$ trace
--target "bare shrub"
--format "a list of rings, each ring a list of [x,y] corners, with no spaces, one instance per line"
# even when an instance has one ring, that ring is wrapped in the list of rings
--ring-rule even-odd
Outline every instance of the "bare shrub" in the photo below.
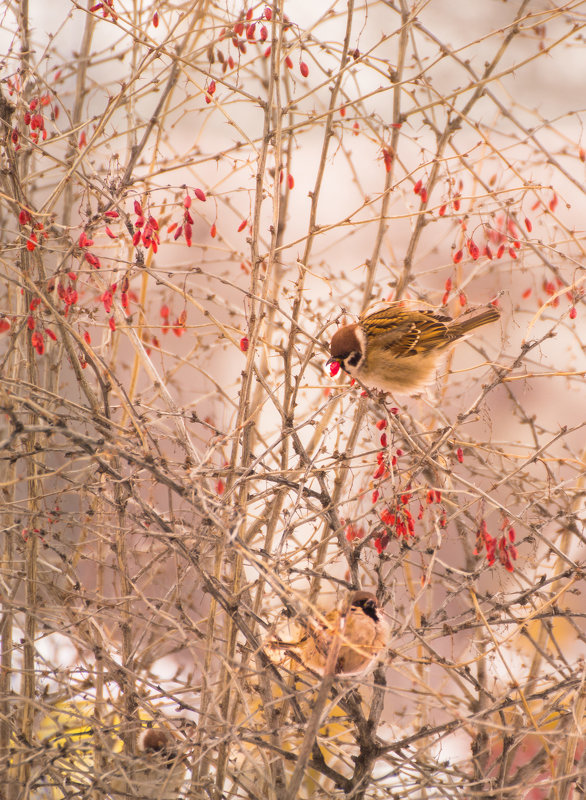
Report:
[[[240,6],[207,2],[8,2],[2,11],[1,171],[0,468],[3,538],[0,715],[0,794],[1,798],[359,798],[418,797],[570,798],[584,795],[584,531],[584,147],[583,134],[584,4],[500,3],[315,2]],[[498,303],[502,319],[456,348],[432,389],[417,397],[370,396],[324,368],[333,331],[381,301],[407,299],[456,317],[467,308]],[[358,587],[376,593],[390,630],[389,647],[372,671],[359,675],[311,674],[291,651],[275,658],[268,645],[288,627],[298,636],[327,609],[344,609]]]

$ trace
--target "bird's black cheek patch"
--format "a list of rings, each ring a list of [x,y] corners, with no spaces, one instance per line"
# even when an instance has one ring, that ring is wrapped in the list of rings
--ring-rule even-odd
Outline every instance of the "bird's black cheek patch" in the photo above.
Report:
[[[359,603],[359,606],[362,610],[366,616],[368,616],[376,622],[378,622],[378,618],[376,605],[372,601],[368,600],[369,601]]]
[[[359,363],[362,357],[361,353],[355,350],[346,360],[347,364],[355,368]]]

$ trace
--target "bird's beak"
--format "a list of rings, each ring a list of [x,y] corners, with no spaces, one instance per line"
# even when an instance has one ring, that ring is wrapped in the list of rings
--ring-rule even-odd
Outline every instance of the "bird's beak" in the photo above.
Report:
[[[330,357],[326,363],[326,369],[330,366],[330,377],[334,378],[339,372],[344,367],[338,358]]]

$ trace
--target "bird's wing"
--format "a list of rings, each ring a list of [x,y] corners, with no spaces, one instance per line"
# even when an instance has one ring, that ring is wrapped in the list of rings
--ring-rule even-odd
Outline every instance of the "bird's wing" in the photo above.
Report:
[[[448,326],[450,318],[437,315],[429,311],[414,311],[406,312],[399,308],[390,307],[367,317],[362,323],[368,334],[378,338],[378,344],[398,358],[414,356],[447,345],[452,339]]]

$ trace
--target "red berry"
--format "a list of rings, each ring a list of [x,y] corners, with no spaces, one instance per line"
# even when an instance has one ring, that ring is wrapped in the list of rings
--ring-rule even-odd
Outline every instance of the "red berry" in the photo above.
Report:
[[[249,348],[249,341],[248,337],[245,336],[241,338],[240,343],[240,350],[245,353]]]
[[[301,75],[305,78],[307,78],[309,74],[309,70],[308,66],[304,61],[300,62],[300,69]]]
[[[383,158],[386,172],[389,173],[392,167],[393,155],[391,148],[383,148]],[[340,113],[344,117],[343,110],[345,114],[345,109],[341,109]]]
[[[195,188],[194,191],[195,196],[201,201],[204,202],[206,201],[206,196],[204,192],[199,188]]]

